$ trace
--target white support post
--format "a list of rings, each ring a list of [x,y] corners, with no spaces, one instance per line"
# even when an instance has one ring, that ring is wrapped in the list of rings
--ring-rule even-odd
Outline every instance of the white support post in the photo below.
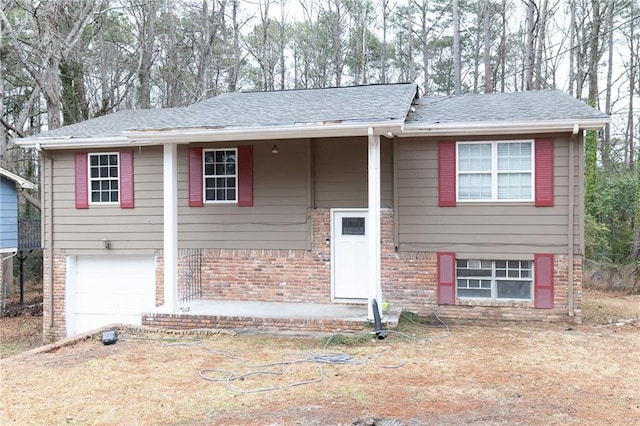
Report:
[[[164,265],[164,308],[167,313],[173,313],[177,311],[177,212],[177,145],[168,143],[164,145],[163,156],[163,177],[164,199]]]
[[[381,235],[380,200],[380,135],[374,135],[373,128],[369,128],[368,133],[368,216],[369,220],[368,227],[368,236],[369,269],[368,280],[369,284],[368,309],[368,316],[369,320],[374,320],[372,304],[373,299],[377,300],[379,313],[381,314],[381,294],[380,239]]]

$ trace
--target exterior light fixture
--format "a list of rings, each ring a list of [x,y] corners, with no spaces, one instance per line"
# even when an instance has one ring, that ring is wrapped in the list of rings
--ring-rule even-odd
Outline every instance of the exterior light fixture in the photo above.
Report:
[[[271,149],[272,154],[277,154],[279,153],[279,149],[278,149],[277,145],[273,145],[272,150]]]

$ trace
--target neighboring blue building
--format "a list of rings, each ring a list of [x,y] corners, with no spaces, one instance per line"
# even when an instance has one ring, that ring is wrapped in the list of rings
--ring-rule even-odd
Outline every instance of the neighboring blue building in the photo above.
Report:
[[[29,181],[5,169],[0,167],[0,253],[16,252],[18,248],[18,187],[25,189],[35,189],[36,185]]]

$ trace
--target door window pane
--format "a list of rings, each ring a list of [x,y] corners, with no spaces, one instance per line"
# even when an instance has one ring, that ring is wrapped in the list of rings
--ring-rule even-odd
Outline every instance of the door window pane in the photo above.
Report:
[[[365,235],[365,217],[342,217],[342,235]]]

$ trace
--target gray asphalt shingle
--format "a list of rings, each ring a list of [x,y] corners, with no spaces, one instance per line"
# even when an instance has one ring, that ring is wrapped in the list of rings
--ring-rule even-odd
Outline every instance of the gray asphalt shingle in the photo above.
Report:
[[[417,91],[417,84],[392,84],[330,88],[278,91],[268,92],[240,92],[223,94],[187,107],[175,108],[119,111],[111,114],[71,125],[37,135],[36,137],[118,137],[126,130],[152,130],[182,128],[212,128],[276,126],[330,122],[338,122],[342,123],[404,121]]]
[[[407,124],[445,124],[483,122],[525,122],[555,120],[588,119],[600,119],[608,117],[599,111],[559,90],[541,90],[509,93],[475,94],[441,97],[421,97],[415,106],[415,112],[410,113],[407,120]]]
[[[406,120],[406,124],[437,124],[515,122],[531,122],[551,120],[593,119],[604,119],[606,115],[582,102],[558,90],[550,90],[487,94],[473,94],[457,96],[415,98],[417,84],[392,84],[330,88],[263,92],[240,92],[223,94],[187,107],[139,110],[125,110],[71,125],[37,135],[32,138],[71,138],[120,137],[125,130],[153,130],[191,128],[231,128],[289,126],[320,123],[380,123]],[[408,112],[413,101],[414,109]]]

